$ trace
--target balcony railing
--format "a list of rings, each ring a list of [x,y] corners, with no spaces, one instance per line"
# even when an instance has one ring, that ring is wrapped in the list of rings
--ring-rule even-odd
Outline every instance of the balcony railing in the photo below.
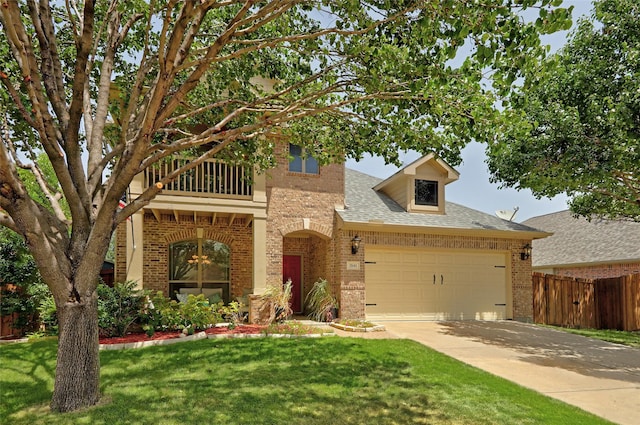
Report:
[[[163,193],[173,192],[191,195],[225,197],[240,199],[247,199],[252,197],[252,187],[250,182],[251,170],[241,166],[231,165],[215,160],[209,160],[181,174],[175,179],[164,185]],[[187,159],[173,159],[150,166],[144,173],[146,187],[154,185],[176,169],[184,165]]]

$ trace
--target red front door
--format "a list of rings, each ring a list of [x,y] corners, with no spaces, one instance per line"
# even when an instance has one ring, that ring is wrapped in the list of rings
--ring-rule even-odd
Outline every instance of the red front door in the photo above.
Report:
[[[303,309],[302,306],[302,257],[298,255],[283,255],[283,283],[290,279],[292,282],[292,291],[291,306],[294,313],[301,313]]]

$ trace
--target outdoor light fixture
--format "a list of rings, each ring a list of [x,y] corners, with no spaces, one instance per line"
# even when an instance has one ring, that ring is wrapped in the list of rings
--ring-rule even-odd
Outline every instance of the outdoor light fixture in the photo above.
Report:
[[[531,245],[527,243],[525,246],[523,246],[521,254],[521,260],[524,260],[522,261],[529,259],[531,255],[532,249]]]
[[[355,235],[351,241],[351,250],[353,255],[357,254],[359,250],[360,246],[361,238],[357,235]]]

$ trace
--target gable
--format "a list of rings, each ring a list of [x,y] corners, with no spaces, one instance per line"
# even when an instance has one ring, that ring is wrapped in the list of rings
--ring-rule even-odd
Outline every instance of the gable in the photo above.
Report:
[[[375,186],[374,190],[382,193],[388,196],[409,212],[440,214],[445,214],[445,185],[459,179],[459,173],[444,161],[433,154],[429,154],[417,160],[400,170],[392,176]]]

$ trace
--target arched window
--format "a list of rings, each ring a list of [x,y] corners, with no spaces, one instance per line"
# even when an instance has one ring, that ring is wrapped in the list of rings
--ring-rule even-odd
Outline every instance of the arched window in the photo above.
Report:
[[[201,293],[210,298],[217,293],[223,301],[228,302],[229,298],[230,266],[230,247],[222,242],[204,239],[193,239],[169,244],[169,274],[170,294],[173,298],[176,294],[197,294]]]

